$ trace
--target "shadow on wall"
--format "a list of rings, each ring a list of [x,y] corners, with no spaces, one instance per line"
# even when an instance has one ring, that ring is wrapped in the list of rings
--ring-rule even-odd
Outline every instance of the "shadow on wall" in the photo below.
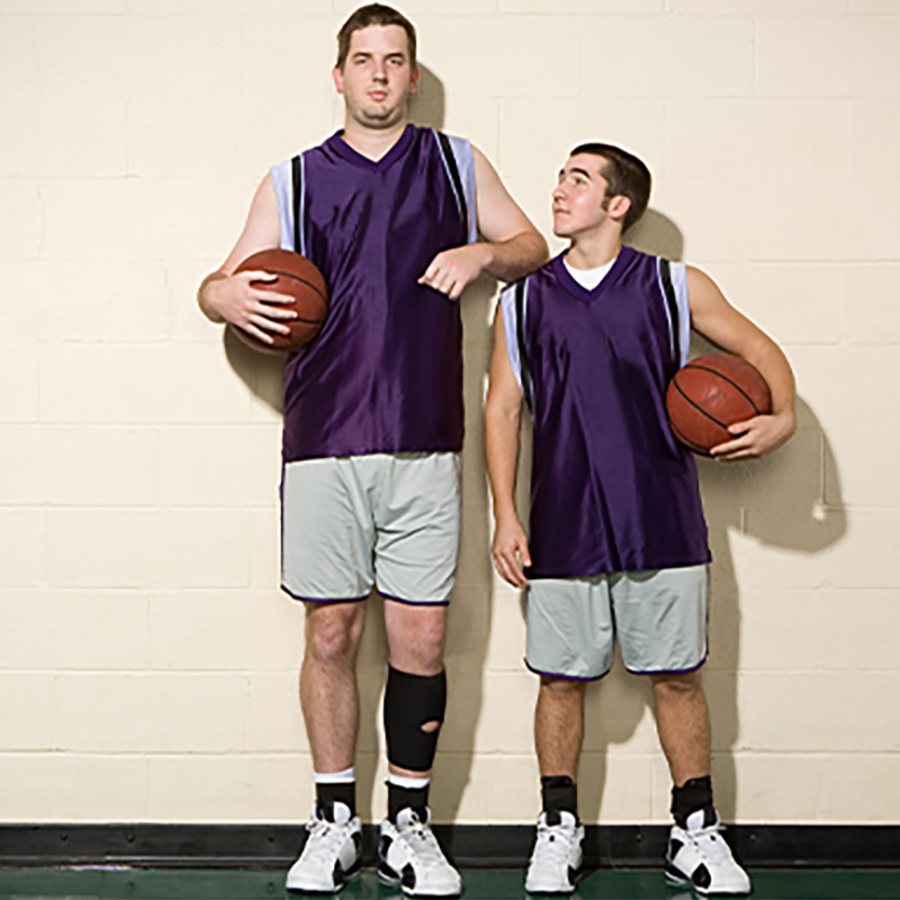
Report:
[[[740,660],[741,588],[736,575],[729,539],[735,533],[772,548],[813,556],[838,542],[847,528],[835,458],[819,421],[807,403],[797,399],[798,430],[793,439],[774,454],[759,460],[730,464],[700,458],[698,467],[707,515],[713,560],[711,579],[710,656],[704,678],[712,723],[713,743],[713,770],[717,805],[724,819],[733,820],[736,814],[738,790],[734,748],[740,737],[740,711],[737,700]],[[823,483],[833,486],[836,501],[824,506]],[[744,793],[762,790],[762,785],[743,785]],[[783,667],[789,668],[793,661],[785,657]]]
[[[463,476],[463,521],[459,571],[452,601],[447,637],[448,711],[439,746],[440,755],[431,799],[435,821],[448,822],[455,820],[462,794],[468,782],[474,753],[474,737],[482,706],[482,675],[486,660],[491,610],[485,601],[492,575],[486,510],[488,502],[485,478],[476,476],[484,471],[482,409],[484,383],[491,347],[489,315],[498,284],[493,279],[483,276],[468,288],[461,303],[464,328],[464,392],[466,404],[466,441],[462,456]],[[360,726],[356,764],[358,783],[358,808],[365,821],[378,821],[384,812],[373,803],[377,777],[383,763],[380,733],[381,701],[387,669],[387,644],[378,596],[370,598],[366,625],[357,667],[360,696]],[[284,356],[250,350],[225,328],[223,343],[229,365],[255,395],[277,413],[282,413]],[[428,68],[420,65],[420,82],[410,108],[411,122],[443,129],[445,96],[442,83]]]

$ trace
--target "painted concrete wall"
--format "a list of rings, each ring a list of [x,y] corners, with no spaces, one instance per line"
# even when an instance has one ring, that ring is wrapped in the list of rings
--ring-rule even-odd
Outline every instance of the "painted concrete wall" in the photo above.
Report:
[[[195,287],[224,257],[240,231],[253,190],[269,165],[327,137],[343,118],[330,78],[336,29],[356,4],[338,0],[84,0],[0,0],[0,286],[0,547],[0,819],[7,821],[140,821],[289,822],[304,819],[311,802],[310,759],[295,697],[304,613],[278,591],[279,364],[226,340],[195,308]],[[713,717],[717,798],[726,819],[748,822],[894,822],[900,805],[900,672],[895,637],[900,628],[896,386],[900,370],[900,183],[896,161],[900,124],[900,3],[894,0],[408,0],[401,7],[418,25],[424,84],[413,117],[470,138],[489,156],[532,219],[549,235],[549,194],[570,146],[587,138],[619,142],[648,160],[657,181],[650,211],[631,237],[635,245],[703,266],[737,305],[782,343],[798,374],[799,433],[776,457],[747,465],[700,464],[715,559],[710,661],[705,676]],[[531,822],[539,805],[530,723],[537,680],[524,669],[521,599],[492,576],[480,413],[496,284],[483,279],[465,297],[468,445],[464,455],[465,541],[449,636],[450,707],[432,793],[437,821]],[[618,669],[591,693],[580,793],[587,822],[666,821],[670,783],[653,728],[648,685]],[[364,705],[358,765],[362,814],[380,819],[384,795],[377,702],[384,672],[384,636],[373,600],[360,668]]]

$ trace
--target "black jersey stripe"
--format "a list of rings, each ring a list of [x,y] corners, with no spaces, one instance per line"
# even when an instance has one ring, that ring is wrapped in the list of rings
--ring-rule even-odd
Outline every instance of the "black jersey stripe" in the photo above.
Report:
[[[674,358],[673,362],[676,369],[681,367],[680,330],[678,308],[673,285],[671,280],[670,263],[667,259],[659,258],[659,271],[662,282],[667,306],[669,310],[672,334],[672,346]]]
[[[469,222],[467,204],[458,165],[448,136],[442,132],[436,131],[442,153],[449,171],[452,185],[457,197],[460,213],[468,234]]]
[[[302,158],[298,155],[292,158],[293,214],[293,220],[294,232],[293,236],[295,252],[303,254],[302,236],[302,220],[303,178]]]
[[[532,384],[528,351],[525,333],[525,279],[516,282],[515,289],[516,319],[517,339],[519,354],[520,371],[523,394],[528,407],[532,409]]]

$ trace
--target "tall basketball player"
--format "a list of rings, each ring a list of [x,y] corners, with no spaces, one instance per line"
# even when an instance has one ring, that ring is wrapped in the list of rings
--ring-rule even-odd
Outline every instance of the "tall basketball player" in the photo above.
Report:
[[[197,299],[211,321],[232,323],[265,343],[294,315],[283,307],[284,297],[251,283],[268,277],[258,272],[233,272],[253,252],[275,246],[299,251],[323,272],[331,293],[330,315],[316,341],[286,359],[284,396],[282,582],[285,592],[306,605],[306,642],[299,694],[313,756],[317,796],[305,848],[287,875],[288,889],[313,892],[335,891],[359,868],[361,825],[355,809],[354,758],[358,724],[358,696],[355,669],[367,598],[373,585],[381,595],[390,655],[384,705],[389,774],[388,815],[381,827],[379,874],[413,896],[452,896],[461,892],[461,878],[442,853],[429,827],[428,785],[447,694],[443,655],[447,607],[454,581],[459,543],[460,453],[463,437],[460,294],[482,271],[509,282],[533,270],[547,258],[546,243],[508,193],[486,158],[465,140],[408,124],[408,101],[418,82],[415,29],[407,19],[389,7],[373,3],[354,12],[339,31],[334,83],[345,102],[345,127],[320,145],[270,169],[254,197],[245,228],[221,268],[204,279]]]

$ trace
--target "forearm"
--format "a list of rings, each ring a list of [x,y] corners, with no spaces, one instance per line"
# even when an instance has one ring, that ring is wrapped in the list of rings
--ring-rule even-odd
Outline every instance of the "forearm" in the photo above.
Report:
[[[198,305],[205,316],[211,321],[217,323],[222,323],[226,320],[217,309],[211,296],[211,286],[227,277],[227,275],[222,270],[218,270],[205,277],[198,288],[197,297]]]
[[[535,270],[550,259],[546,240],[536,231],[527,230],[521,232],[506,240],[497,242],[484,242],[484,248],[490,252],[489,258],[483,268],[489,275],[507,283],[515,281]]]
[[[485,411],[485,445],[488,473],[492,492],[494,516],[496,520],[517,516],[515,504],[515,491],[519,449],[519,413],[511,414],[492,407],[488,404]]]
[[[795,413],[795,402],[796,392],[794,376],[790,366],[783,352],[774,342],[767,338],[746,354],[745,358],[759,370],[769,386],[772,400],[772,414],[783,415],[793,420]]]

